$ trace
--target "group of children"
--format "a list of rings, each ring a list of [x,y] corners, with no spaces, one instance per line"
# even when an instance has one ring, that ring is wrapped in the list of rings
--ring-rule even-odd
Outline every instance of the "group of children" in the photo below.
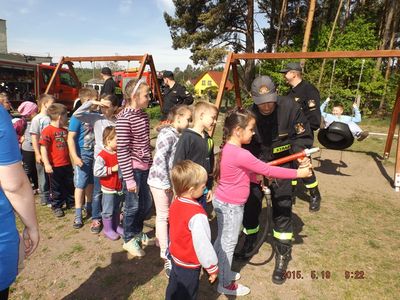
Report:
[[[236,282],[242,277],[231,269],[234,249],[237,243],[243,216],[244,205],[249,194],[250,180],[259,174],[269,177],[292,179],[311,176],[311,165],[295,170],[271,166],[257,159],[241,146],[250,142],[255,129],[255,117],[245,109],[235,109],[226,114],[223,131],[223,145],[214,163],[214,143],[208,133],[215,125],[218,111],[216,106],[207,102],[197,102],[193,109],[185,105],[176,106],[169,113],[170,124],[160,130],[156,143],[154,161],[150,144],[150,128],[149,117],[144,111],[150,99],[148,86],[145,81],[133,79],[125,86],[125,107],[117,114],[118,102],[114,96],[102,96],[98,102],[96,91],[85,87],[80,92],[81,107],[73,114],[69,123],[69,132],[64,128],[68,122],[66,109],[47,94],[38,98],[40,113],[33,118],[29,130],[37,164],[43,204],[51,203],[55,216],[60,217],[64,216],[63,203],[68,207],[75,205],[74,229],[83,227],[82,208],[85,201],[87,214],[92,216],[91,232],[98,233],[103,228],[104,235],[111,240],[123,238],[123,248],[131,254],[140,257],[145,255],[143,248],[155,242],[160,248],[160,256],[165,262],[165,269],[169,282],[166,293],[166,299],[195,299],[197,294],[201,267],[209,274],[209,280],[212,284],[219,276],[218,293],[239,296],[249,294],[250,288]],[[153,198],[156,210],[156,241],[151,240],[143,231],[143,222],[150,212]],[[211,201],[217,216],[218,234],[213,246],[207,215],[205,211],[206,203]],[[214,180],[217,184],[212,194]]]

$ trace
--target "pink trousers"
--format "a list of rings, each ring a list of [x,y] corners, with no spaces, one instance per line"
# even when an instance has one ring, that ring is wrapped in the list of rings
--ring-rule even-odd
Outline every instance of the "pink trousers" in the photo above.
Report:
[[[168,228],[169,208],[173,195],[172,191],[166,193],[166,190],[150,187],[151,193],[152,193],[156,209],[156,237],[158,244],[160,248],[160,257],[164,259],[167,257],[165,253],[168,246]]]

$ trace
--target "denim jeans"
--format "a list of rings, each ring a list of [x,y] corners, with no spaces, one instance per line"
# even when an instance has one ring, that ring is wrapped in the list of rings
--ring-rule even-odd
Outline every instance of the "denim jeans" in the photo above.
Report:
[[[103,194],[101,190],[100,179],[99,177],[95,177],[93,178],[94,184],[93,194],[92,203],[92,219],[95,220],[100,220],[101,218],[101,213],[102,209],[101,206],[102,198],[102,194]]]
[[[147,182],[149,170],[143,171],[145,170],[134,169],[134,178],[136,182],[138,193],[130,192],[126,191],[123,225],[124,227],[124,238],[125,242],[127,242],[143,231],[143,224],[144,220],[151,210],[152,200]]]
[[[90,184],[93,184],[93,151],[81,150],[81,152],[80,157],[83,163],[82,167],[76,166],[74,168],[74,184],[75,188],[84,189]]]
[[[110,218],[115,214],[119,214],[120,212],[120,202],[122,201],[123,195],[124,194],[112,193],[104,193],[103,191],[102,200],[102,218]]]
[[[214,198],[212,202],[217,217],[218,231],[218,235],[213,245],[218,257],[219,275],[219,283],[225,286],[229,285],[236,275],[231,269],[234,250],[237,244],[242,222],[243,217],[244,205],[237,205],[224,202]]]
[[[51,204],[49,198],[50,193],[49,190],[49,178],[47,174],[45,173],[44,166],[41,164],[36,163],[36,167],[38,179],[38,186],[40,190],[41,196],[41,203],[44,204]]]
[[[356,134],[362,132],[362,129],[354,122],[349,122],[348,125],[350,130],[354,137],[356,137]]]

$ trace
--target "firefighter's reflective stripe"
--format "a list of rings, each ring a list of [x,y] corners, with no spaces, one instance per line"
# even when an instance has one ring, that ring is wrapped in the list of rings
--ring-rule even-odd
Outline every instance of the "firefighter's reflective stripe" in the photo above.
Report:
[[[292,186],[297,186],[297,180],[292,180],[291,183]]]
[[[121,88],[117,86],[116,88],[115,86],[115,94],[118,95],[122,94],[122,89]]]
[[[308,189],[314,188],[318,186],[318,182],[316,179],[316,181],[310,184],[306,184],[305,187]]]
[[[247,235],[250,235],[255,234],[259,232],[259,226],[255,227],[257,228],[249,229],[243,228],[243,232]]]
[[[293,236],[293,233],[292,232],[288,233],[290,232],[278,232],[274,230],[273,231],[273,237],[279,240],[292,240]]]
[[[210,138],[209,137],[207,141],[208,145],[208,150],[210,154],[212,150],[213,152],[214,145],[213,140]]]
[[[289,144],[285,144],[287,145],[284,145],[273,148],[272,152],[274,153],[272,154],[275,154],[283,152],[288,150],[291,149],[291,145]]]

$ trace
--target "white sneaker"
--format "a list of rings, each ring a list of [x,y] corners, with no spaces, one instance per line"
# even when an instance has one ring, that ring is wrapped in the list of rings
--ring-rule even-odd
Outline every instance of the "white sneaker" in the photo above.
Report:
[[[146,233],[142,232],[140,236],[140,243],[144,246],[151,246],[155,245],[155,240],[154,238],[150,239],[147,235]]]
[[[170,276],[170,275],[172,268],[172,264],[170,259],[166,258],[165,260],[164,267],[166,277],[169,278]]]
[[[250,293],[250,289],[247,287],[241,284],[235,283],[237,282],[232,282],[231,284],[225,287],[221,286],[223,285],[218,285],[217,290],[219,293],[227,295],[238,296],[244,296]]]
[[[134,238],[129,241],[123,244],[123,249],[130,253],[133,256],[138,257],[142,257],[146,254],[145,253],[141,248],[139,242],[137,238]]]
[[[237,272],[232,272],[235,274],[233,280],[236,281],[240,279],[241,278],[241,274]]]

